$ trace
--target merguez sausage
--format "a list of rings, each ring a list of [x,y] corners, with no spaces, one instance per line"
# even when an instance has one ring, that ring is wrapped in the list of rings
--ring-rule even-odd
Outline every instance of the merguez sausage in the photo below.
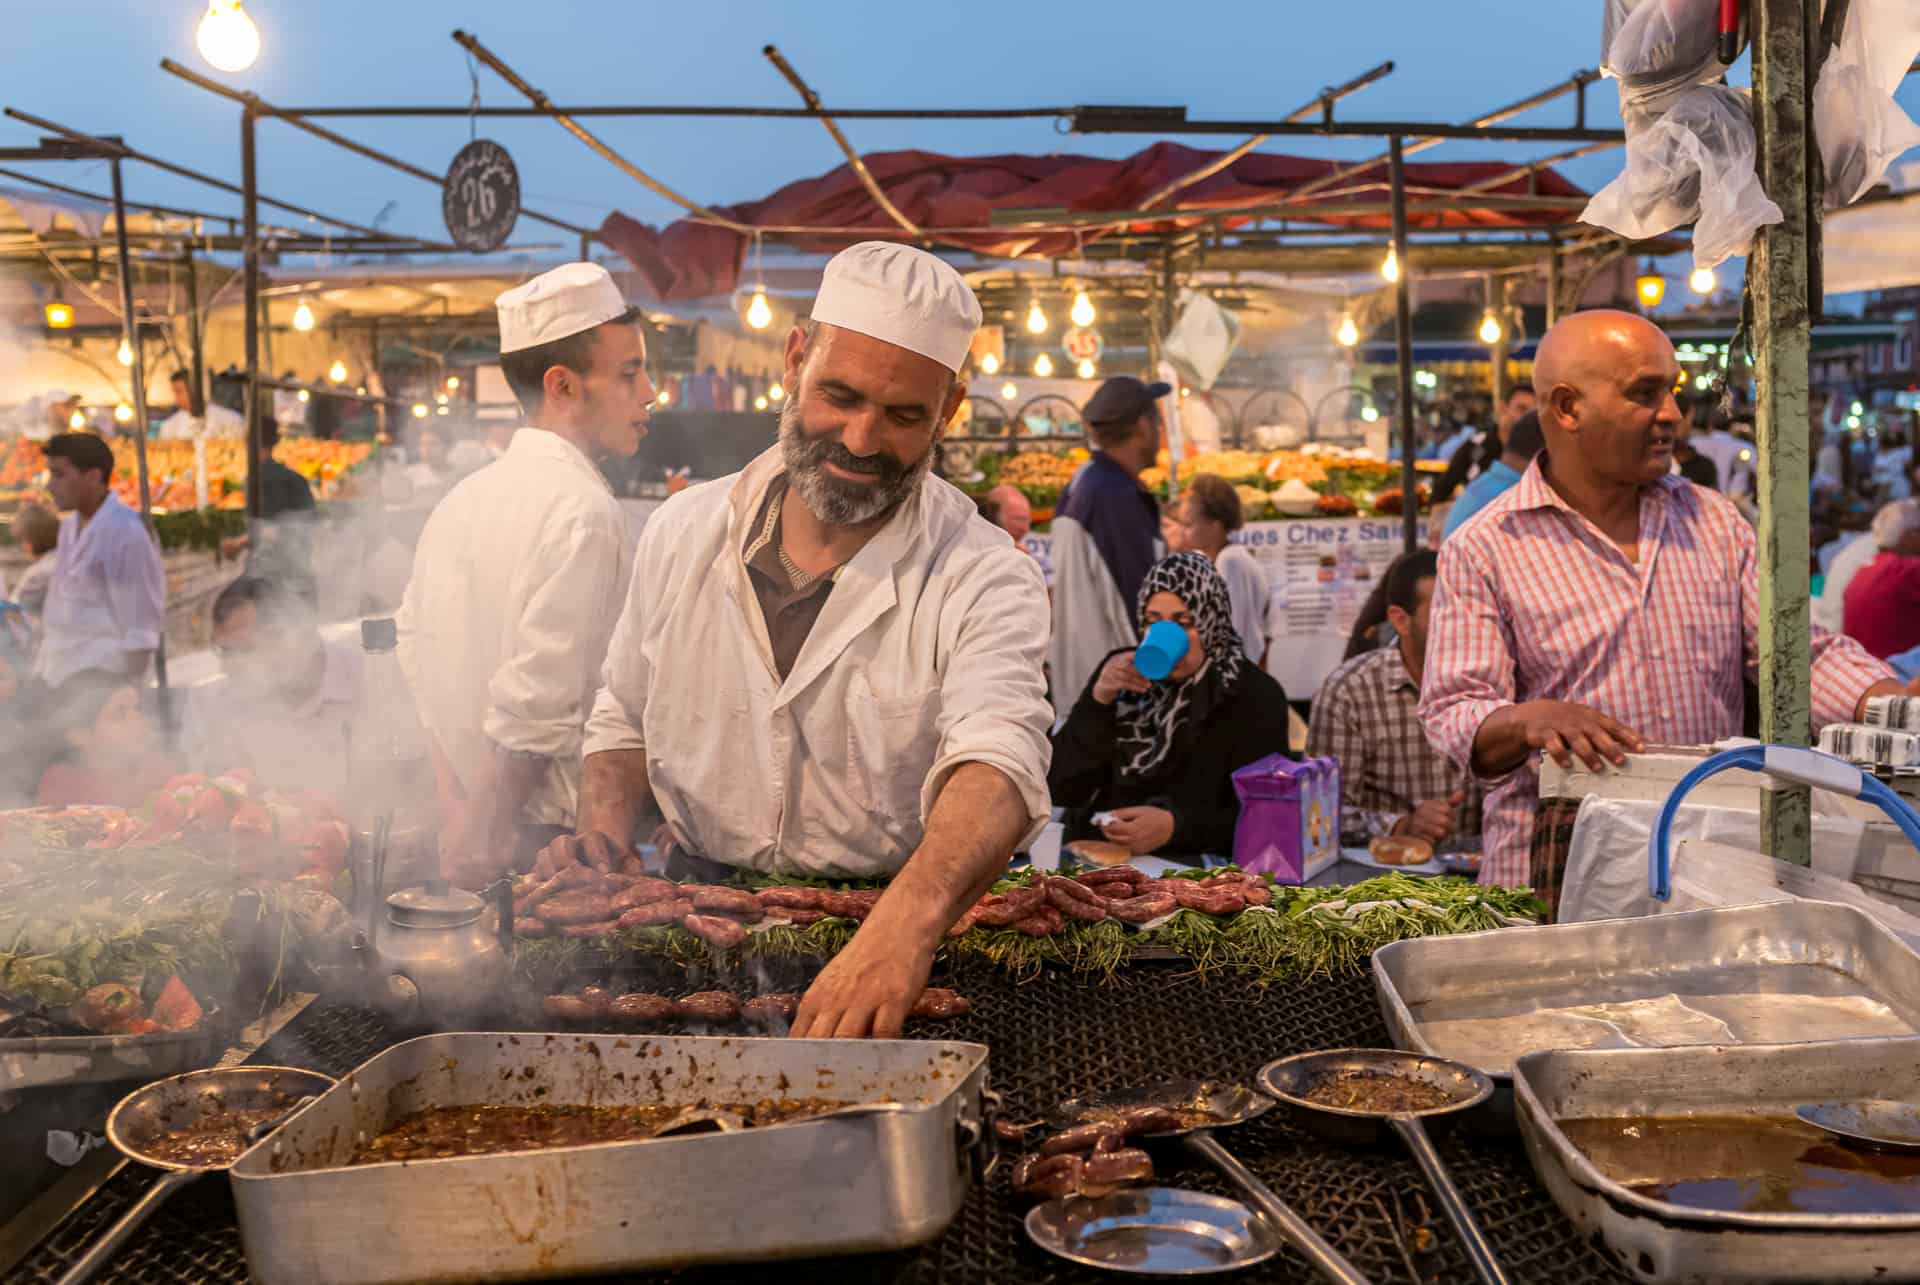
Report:
[[[625,911],[618,916],[618,926],[623,927],[643,927],[676,924],[693,912],[692,902],[683,899],[650,902]]]
[[[733,1022],[740,1018],[742,1010],[739,1000],[730,993],[722,991],[706,991],[687,996],[677,1002],[677,1008],[681,1016],[691,1019],[713,1023]]]
[[[735,920],[712,915],[690,914],[684,917],[682,927],[717,949],[734,949],[744,944],[747,934],[744,926]]]
[[[1040,888],[1019,887],[1010,889],[1005,894],[994,894],[984,899],[978,918],[979,924],[989,927],[1004,927],[1012,925],[1041,906],[1046,894]]]
[[[1180,906],[1172,892],[1154,892],[1126,899],[1110,901],[1107,907],[1110,916],[1128,923],[1142,924],[1161,918],[1172,913]]]
[[[562,934],[570,937],[585,938],[597,937],[613,931],[619,926],[615,918],[601,921],[563,925],[558,929]]]
[[[941,1020],[961,1016],[971,1011],[971,1001],[951,990],[940,988],[925,989],[908,1014],[909,1018]]]
[[[1030,936],[1041,937],[1055,935],[1064,928],[1064,920],[1060,911],[1051,905],[1042,905],[1032,913],[1012,924],[1015,930]]]
[[[1130,866],[1115,866],[1088,871],[1077,876],[1077,881],[1091,888],[1099,889],[1109,885],[1120,884],[1136,886],[1147,881],[1149,877],[1143,872]]]
[[[607,921],[617,918],[612,906],[612,899],[604,895],[579,891],[571,891],[558,894],[537,905],[532,913],[549,924],[559,926]]]
[[[1154,1175],[1151,1159],[1146,1151],[1135,1148],[1128,1148],[1096,1153],[1083,1161],[1081,1177],[1081,1193],[1088,1196],[1106,1195],[1112,1189],[1129,1183],[1149,1181]]]
[[[1098,1149],[1111,1150],[1111,1146],[1101,1149],[1100,1144],[1105,1140],[1117,1141],[1121,1136],[1119,1130],[1107,1123],[1090,1123],[1071,1127],[1054,1134],[1041,1145],[1038,1154],[1043,1157],[1072,1153],[1082,1153]]]
[[[1087,886],[1073,879],[1061,877],[1051,877],[1045,880],[1044,888],[1048,901],[1066,917],[1085,922],[1100,922],[1108,917],[1107,900]]]
[[[621,912],[660,901],[673,899],[676,895],[676,886],[670,881],[643,876],[616,894],[612,903],[615,910]]]
[[[753,893],[741,889],[707,885],[689,885],[680,889],[680,895],[689,898],[697,911],[726,915],[749,922],[756,921],[763,915],[762,904]]]
[[[761,889],[754,895],[763,907],[805,910],[822,910],[828,894],[824,889],[801,887],[769,887]]]
[[[678,1015],[678,1007],[673,1000],[663,995],[648,993],[628,993],[620,996],[612,1002],[611,1011],[614,1017],[625,1021],[650,1023],[663,1022]]]

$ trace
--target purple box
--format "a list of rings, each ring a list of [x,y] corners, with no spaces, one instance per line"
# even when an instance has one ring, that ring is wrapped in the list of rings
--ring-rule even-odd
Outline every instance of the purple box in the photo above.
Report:
[[[1243,870],[1270,874],[1278,883],[1300,884],[1338,856],[1341,809],[1340,763],[1331,757],[1294,761],[1276,753],[1233,772],[1232,781],[1241,806],[1235,833],[1233,860]]]

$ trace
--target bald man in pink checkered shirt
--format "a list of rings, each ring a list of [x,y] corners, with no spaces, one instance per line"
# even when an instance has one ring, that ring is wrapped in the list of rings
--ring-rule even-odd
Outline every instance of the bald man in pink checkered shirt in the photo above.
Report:
[[[1756,539],[1752,528],[1726,499],[1671,474],[1679,370],[1670,342],[1655,325],[1628,313],[1597,311],[1576,314],[1557,325],[1539,345],[1534,380],[1547,448],[1516,486],[1463,526],[1442,545],[1419,714],[1431,743],[1486,784],[1484,883],[1557,889],[1564,850],[1546,857],[1553,869],[1529,869],[1529,846],[1539,797],[1535,754],[1550,754],[1565,767],[1577,757],[1596,770],[1650,744],[1706,744],[1741,732],[1744,677],[1757,667]],[[1815,725],[1857,718],[1867,697],[1900,690],[1891,670],[1851,641],[1816,628],[1812,637],[1812,709]]]

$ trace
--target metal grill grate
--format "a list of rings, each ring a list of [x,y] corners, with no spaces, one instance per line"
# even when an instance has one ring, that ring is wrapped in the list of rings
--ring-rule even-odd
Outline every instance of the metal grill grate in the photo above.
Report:
[[[1265,1061],[1318,1048],[1384,1045],[1386,1040],[1369,979],[1354,977],[1267,988],[1182,975],[1178,965],[1135,965],[1110,986],[1054,974],[1021,984],[979,963],[937,979],[974,999],[974,1013],[938,1027],[939,1036],[990,1044],[992,1082],[1014,1120],[1034,1120],[1067,1095],[1174,1078],[1241,1078],[1249,1083]],[[1218,1137],[1375,1282],[1468,1281],[1475,1279],[1414,1164],[1403,1152],[1342,1152],[1296,1131],[1274,1113]],[[1029,1202],[1011,1195],[1003,1162],[983,1189],[974,1190],[948,1233],[921,1252],[750,1269],[712,1268],[647,1279],[708,1283],[772,1278],[829,1285],[883,1281],[927,1285],[961,1282],[1109,1282],[1114,1278],[1055,1259],[1029,1245],[1020,1224]],[[1574,1232],[1536,1180],[1517,1144],[1461,1137],[1439,1143],[1469,1204],[1515,1280],[1571,1285],[1627,1279]],[[188,1190],[127,1244],[101,1279],[166,1285],[247,1280],[227,1184],[216,1179]],[[260,1051],[255,1060],[342,1074],[396,1040],[384,1021],[361,1010],[323,1005],[309,1010]],[[54,1281],[94,1235],[145,1189],[150,1176],[138,1168],[122,1174],[21,1266],[16,1281]],[[1162,1183],[1235,1195],[1213,1172],[1171,1151],[1156,1154]],[[1279,1282],[1311,1278],[1305,1261],[1289,1252],[1235,1279]],[[1423,1255],[1404,1228],[1419,1220],[1431,1228],[1436,1247]]]

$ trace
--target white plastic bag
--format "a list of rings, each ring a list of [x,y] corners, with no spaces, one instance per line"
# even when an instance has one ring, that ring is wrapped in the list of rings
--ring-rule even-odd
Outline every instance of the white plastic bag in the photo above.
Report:
[[[1814,96],[1814,124],[1826,171],[1826,209],[1838,209],[1857,201],[1885,177],[1891,164],[1906,150],[1920,145],[1920,129],[1893,98],[1920,49],[1920,5],[1911,0],[1852,0],[1841,36],[1820,73]]]
[[[1225,367],[1236,345],[1241,324],[1234,314],[1218,305],[1211,297],[1196,291],[1182,291],[1180,313],[1164,344],[1164,353],[1187,384],[1203,390],[1210,389]]]
[[[1756,172],[1757,153],[1748,91],[1722,86],[1697,86],[1681,91],[1661,116],[1636,130],[1630,125],[1623,172],[1593,197],[1580,218],[1634,241],[1655,238],[1689,222],[1694,223],[1693,252],[1695,268],[1714,268],[1729,258],[1748,254],[1756,229],[1783,221],[1782,211],[1764,193]]]
[[[1723,70],[1717,56],[1718,0],[1606,0],[1602,38],[1602,71],[1620,80],[1622,114],[1632,123],[1650,124],[1687,88],[1720,80]]]

